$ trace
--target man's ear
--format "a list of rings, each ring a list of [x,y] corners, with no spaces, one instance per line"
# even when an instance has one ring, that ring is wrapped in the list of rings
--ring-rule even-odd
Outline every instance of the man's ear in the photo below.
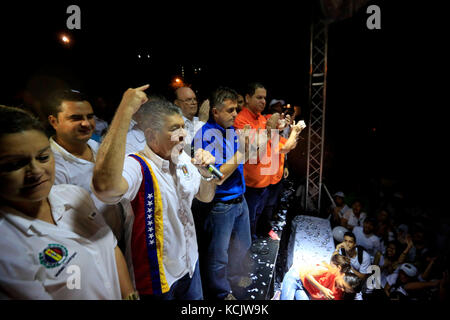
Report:
[[[147,142],[153,141],[153,143],[156,139],[155,140],[155,135],[154,131],[150,128],[148,128],[144,130],[144,135],[146,139]]]
[[[216,107],[213,107],[211,110],[212,115],[215,116],[213,115],[218,115],[218,111]]]
[[[53,115],[49,115],[48,117],[48,121],[52,127],[56,130],[56,129],[58,122],[58,118]]]

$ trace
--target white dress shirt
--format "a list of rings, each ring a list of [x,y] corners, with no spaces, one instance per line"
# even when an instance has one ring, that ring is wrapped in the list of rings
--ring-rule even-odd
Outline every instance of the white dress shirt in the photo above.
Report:
[[[80,299],[84,300],[97,299],[121,299],[121,294],[114,250],[118,242],[95,207],[87,191],[79,187],[71,185],[58,185],[52,187],[48,198],[56,226],[38,219],[33,219],[15,210],[6,208],[0,208],[0,299]],[[74,279],[79,274],[79,287]]]
[[[192,121],[187,118],[183,115],[183,119],[185,123],[185,130],[187,131],[186,142],[188,144],[190,144],[195,136],[196,132],[206,123],[202,121],[200,121],[198,117],[193,117]]]
[[[126,154],[129,154],[138,152],[144,150],[144,149],[146,145],[146,141],[145,136],[143,131],[137,127],[137,124],[135,120],[131,120],[129,130],[127,134],[126,143]]]
[[[199,190],[201,178],[197,168],[191,163],[191,159],[184,153],[179,154],[177,166],[171,170],[171,164],[157,155],[146,145],[144,150],[141,154],[150,165],[158,182],[162,199],[163,213],[163,265],[166,278],[169,288],[176,281],[188,273],[192,277],[198,257],[198,251],[196,233],[191,207],[192,201]],[[135,198],[142,182],[143,178],[140,164],[134,159],[127,156],[124,163],[123,176],[128,183],[129,189],[121,198],[131,201]],[[130,272],[134,276],[131,255],[131,233],[133,228],[134,216],[131,204],[126,209],[127,213],[125,222],[126,256]]]
[[[99,143],[91,139],[87,143],[93,152],[94,162],[88,161],[77,157],[73,155],[61,146],[51,137],[50,142],[51,148],[54,154],[55,162],[55,185],[60,184],[70,184],[80,186],[89,192],[96,206],[103,215],[106,222],[111,228],[117,239],[120,240],[123,232],[124,214],[122,204],[106,204],[98,199],[91,190],[91,183],[96,156],[99,147]]]

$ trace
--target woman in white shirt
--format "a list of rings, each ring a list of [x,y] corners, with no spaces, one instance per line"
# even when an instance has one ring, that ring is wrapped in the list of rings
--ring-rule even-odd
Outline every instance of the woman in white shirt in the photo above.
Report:
[[[0,106],[0,235],[0,299],[116,299],[137,297],[122,254],[112,233],[95,207],[87,192],[81,188],[70,185],[53,186],[55,174],[53,155],[47,138],[39,122],[30,115],[20,109]]]

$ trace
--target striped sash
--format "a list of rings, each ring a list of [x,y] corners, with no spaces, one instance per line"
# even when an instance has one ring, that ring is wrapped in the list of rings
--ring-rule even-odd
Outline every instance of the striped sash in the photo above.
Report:
[[[135,217],[134,220],[131,239],[131,253],[133,265],[136,288],[139,294],[161,294],[169,291],[169,287],[165,276],[163,265],[163,211],[161,195],[158,184],[151,167],[143,157],[137,154],[128,155],[138,161],[141,167],[143,178],[138,194],[131,203]]]

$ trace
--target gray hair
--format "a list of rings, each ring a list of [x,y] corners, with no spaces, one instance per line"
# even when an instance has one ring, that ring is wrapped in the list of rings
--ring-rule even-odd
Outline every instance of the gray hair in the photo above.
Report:
[[[162,130],[164,126],[166,117],[172,115],[177,114],[182,116],[181,110],[177,106],[163,98],[158,98],[154,97],[145,102],[136,113],[136,118],[138,122],[139,127],[144,130],[148,128],[158,131]]]
[[[220,87],[214,91],[211,95],[210,104],[211,108],[215,107],[216,109],[220,110],[223,108],[225,99],[226,100],[230,100],[234,102],[237,102],[238,96],[237,92],[234,90],[230,88],[224,87]]]

